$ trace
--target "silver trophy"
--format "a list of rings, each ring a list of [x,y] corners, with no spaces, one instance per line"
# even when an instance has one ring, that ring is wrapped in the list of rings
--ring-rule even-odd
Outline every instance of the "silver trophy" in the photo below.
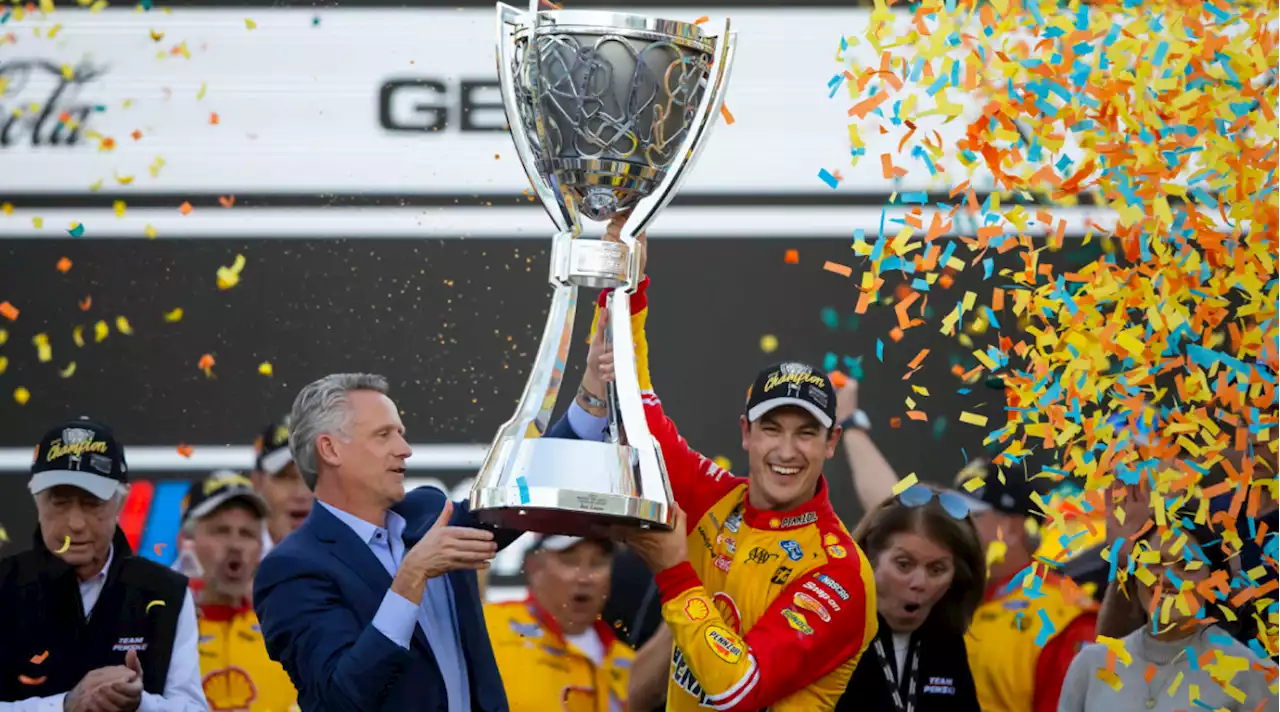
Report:
[[[534,190],[555,223],[550,272],[553,297],[541,343],[515,414],[500,428],[484,460],[470,495],[470,506],[482,520],[509,528],[553,534],[600,536],[613,524],[671,527],[672,497],[661,452],[647,427],[634,359],[617,358],[615,383],[608,389],[610,441],[595,442],[542,438],[557,398],[569,350],[579,287],[609,289],[609,334],[615,354],[633,354],[629,298],[639,284],[639,252],[634,239],[670,201],[696,160],[721,109],[736,42],[727,22],[722,36],[709,36],[694,24],[635,15],[569,10],[539,11],[535,0],[527,13],[499,2],[497,58],[502,96],[512,138]],[[603,222],[631,210],[620,243],[581,239],[581,216]]]

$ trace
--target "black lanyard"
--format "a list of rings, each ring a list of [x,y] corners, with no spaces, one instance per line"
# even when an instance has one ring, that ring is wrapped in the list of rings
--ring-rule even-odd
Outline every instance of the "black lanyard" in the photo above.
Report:
[[[918,665],[917,644],[914,637],[909,644],[907,656],[908,660],[906,665],[908,678],[907,697],[905,705],[902,698],[896,670],[896,656],[891,656],[886,653],[882,638],[878,635],[874,642],[874,649],[881,662],[884,675],[891,688],[895,709],[899,712],[913,712],[917,694],[917,673]]]

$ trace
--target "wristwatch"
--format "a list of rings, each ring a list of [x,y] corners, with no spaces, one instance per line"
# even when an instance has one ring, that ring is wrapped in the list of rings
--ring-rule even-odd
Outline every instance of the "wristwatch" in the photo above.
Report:
[[[862,410],[858,408],[851,416],[847,417],[837,424],[844,429],[857,429],[869,433],[871,430],[871,423],[867,414]]]
[[[577,395],[582,401],[585,407],[589,410],[604,408],[607,406],[607,402],[595,396],[586,390],[584,386],[580,385],[578,391]]]

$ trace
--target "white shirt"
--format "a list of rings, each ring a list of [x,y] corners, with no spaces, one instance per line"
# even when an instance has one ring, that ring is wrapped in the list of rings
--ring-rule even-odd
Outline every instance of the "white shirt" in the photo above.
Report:
[[[893,633],[892,636],[898,674],[898,679],[901,681],[905,673],[905,666],[910,644],[910,633]]]
[[[182,608],[179,614],[170,664],[166,678],[163,696],[143,691],[139,712],[206,712],[208,708],[203,691],[198,652],[198,631],[193,599],[189,590],[185,594]],[[62,712],[66,693],[44,697],[34,697],[15,702],[0,702],[0,712]],[[112,547],[101,572],[79,584],[83,609],[87,618],[92,612],[103,589],[114,552]]]

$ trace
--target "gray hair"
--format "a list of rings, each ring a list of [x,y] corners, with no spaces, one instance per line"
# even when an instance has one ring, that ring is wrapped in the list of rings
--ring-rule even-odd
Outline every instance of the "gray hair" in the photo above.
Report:
[[[386,394],[389,390],[387,381],[383,376],[363,373],[340,373],[328,375],[305,386],[295,399],[290,414],[289,449],[308,487],[314,490],[318,471],[318,456],[315,442],[322,434],[340,434],[345,435],[349,417],[349,401],[348,394],[352,391],[365,390]]]

